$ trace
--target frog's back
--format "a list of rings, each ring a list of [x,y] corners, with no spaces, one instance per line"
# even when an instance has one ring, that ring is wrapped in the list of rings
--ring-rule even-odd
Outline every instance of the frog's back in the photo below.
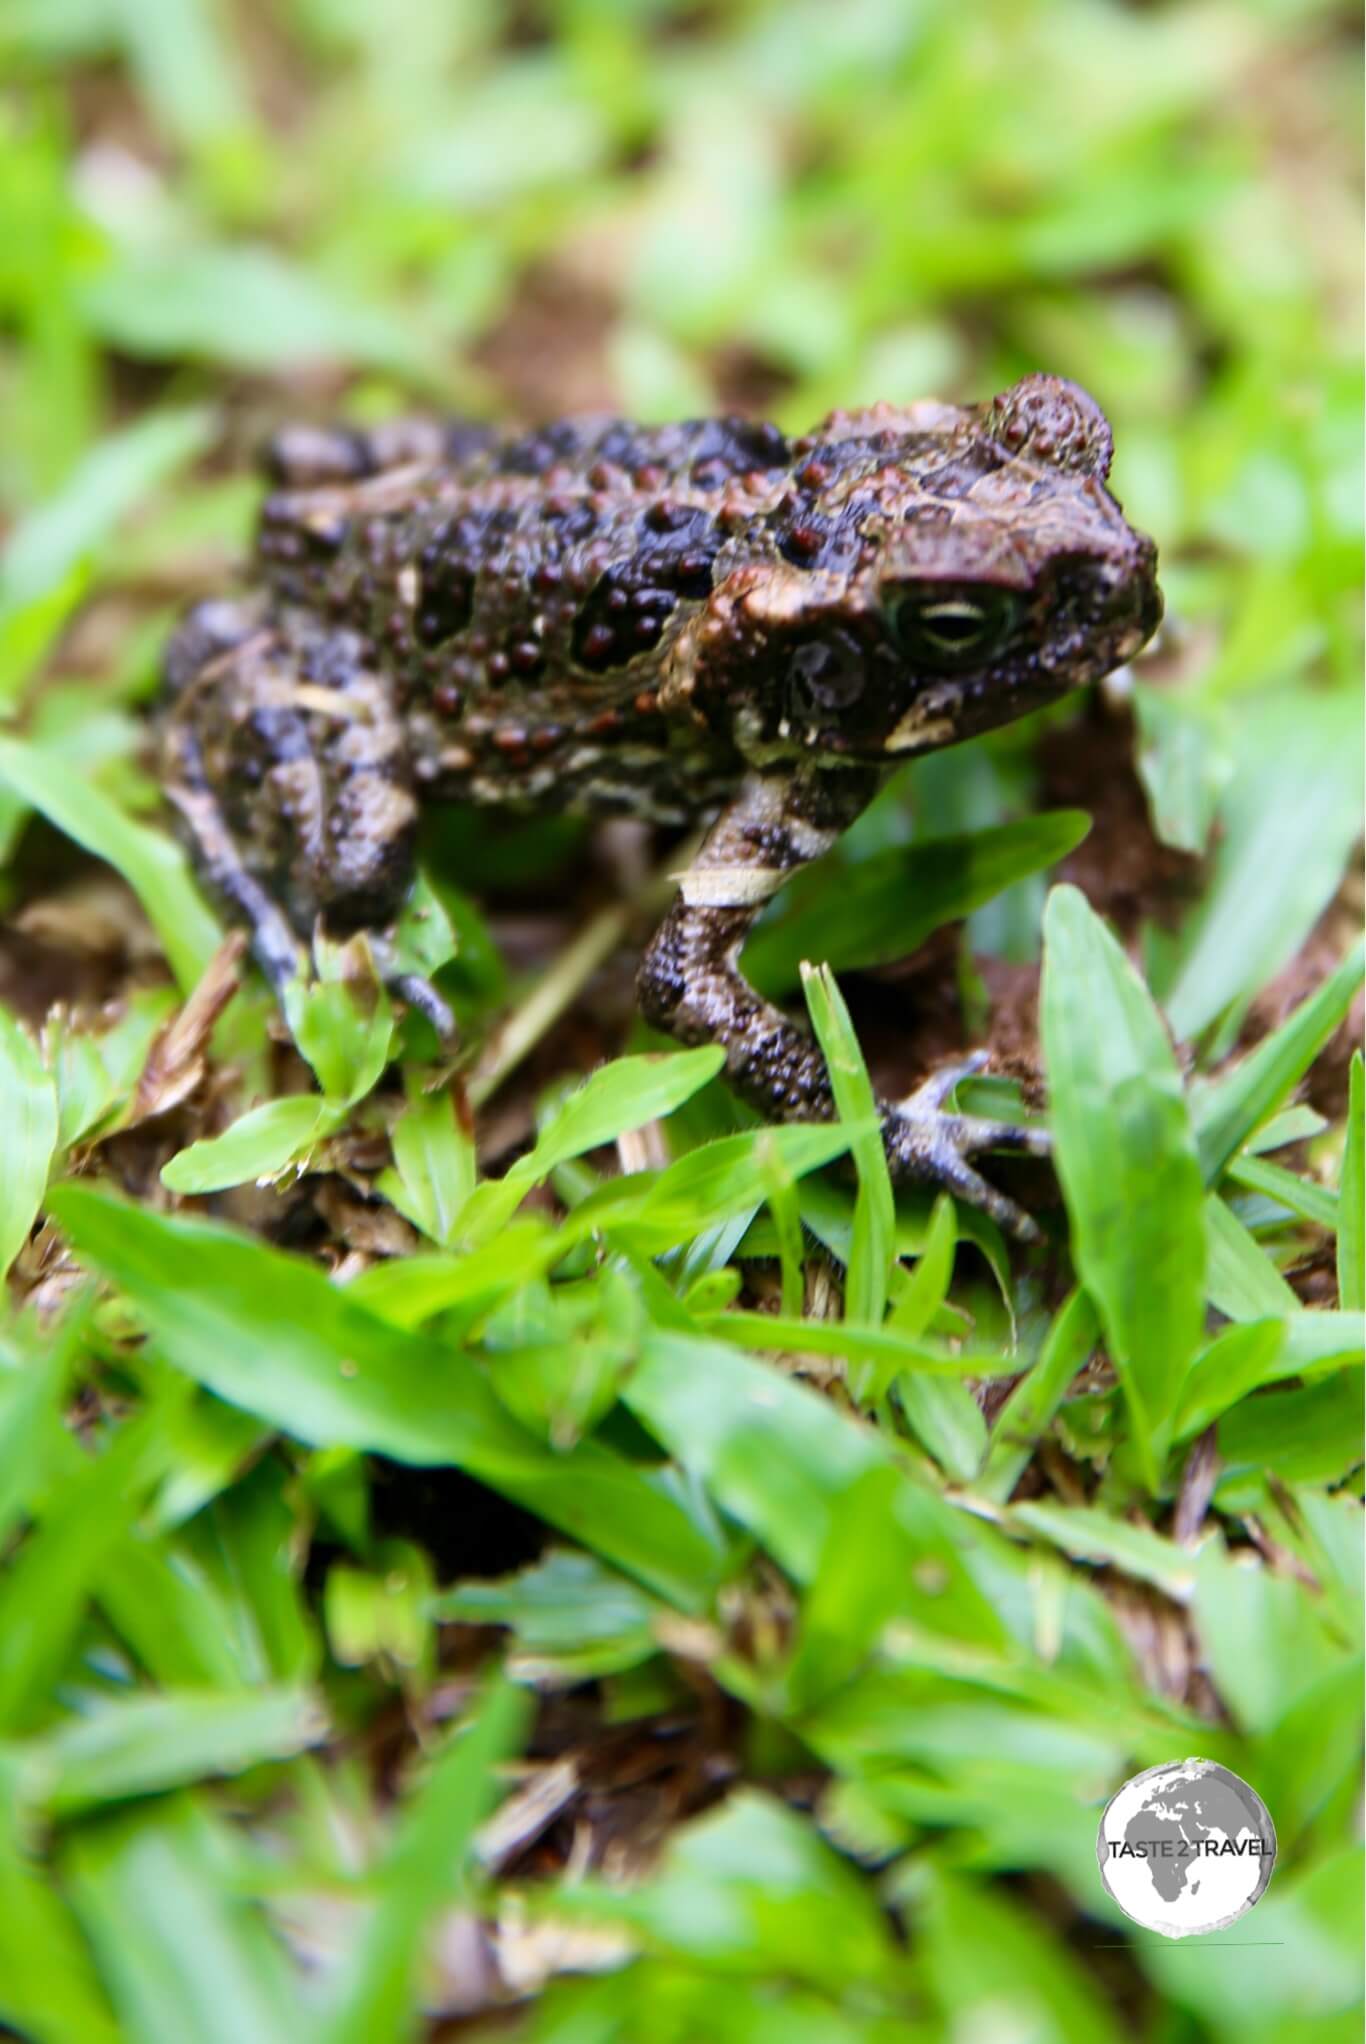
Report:
[[[489,803],[569,803],[683,820],[716,802],[735,776],[732,749],[689,718],[672,723],[659,705],[659,676],[667,641],[711,593],[722,548],[787,491],[793,446],[773,424],[726,417],[654,426],[595,416],[566,420],[511,434],[461,422],[405,421],[367,433],[289,429],[272,444],[267,463],[276,487],[263,505],[256,547],[260,575],[284,609],[354,631],[393,686],[418,778],[439,794]]]

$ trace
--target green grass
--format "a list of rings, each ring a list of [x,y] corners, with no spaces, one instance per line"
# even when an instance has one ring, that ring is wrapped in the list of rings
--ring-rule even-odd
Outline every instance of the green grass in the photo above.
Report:
[[[359,2043],[470,2033],[548,2044],[862,2044],[1020,2036],[1046,2044],[1332,2044],[1359,2034],[1363,1076],[1341,1051],[1362,964],[1347,865],[1361,826],[1359,204],[1354,21],[1334,4],[904,0],[561,1],[359,0],[11,0],[0,19],[0,504],[11,523],[0,575],[0,1248],[0,2023],[33,2044]],[[717,1081],[718,1052],[671,1050],[615,1012],[601,977],[660,909],[677,848],[605,899],[578,831],[553,823],[482,837],[458,816],[433,824],[403,948],[456,1006],[468,1053],[454,1084],[423,1024],[394,1012],[353,950],[328,949],[281,1032],[265,989],[236,963],[169,834],[145,739],[160,646],[185,600],[229,585],[251,530],[250,442],[280,418],[438,406],[498,417],[603,399],[652,418],[745,403],[800,428],[833,404],[989,392],[1036,366],[1078,377],[1111,413],[1125,510],[1160,540],[1172,635],[1122,705],[1078,705],[911,768],[832,856],[786,891],[749,948],[754,978],[811,1014],[844,1117],[830,1128],[758,1128]],[[978,1215],[888,1186],[854,1014],[910,1026],[921,987],[986,1042],[1039,966],[1042,1068],[1061,1191],[1029,1178],[1047,1245],[1021,1253]],[[1271,1807],[1281,1859],[1256,1917],[1188,1948],[1134,1933],[1095,1877],[1099,1810],[1128,1773],[1193,1752],[1233,1766]],[[873,1000],[866,975],[934,938],[933,969]],[[1035,1111],[999,1076],[962,1088],[981,1112]]]

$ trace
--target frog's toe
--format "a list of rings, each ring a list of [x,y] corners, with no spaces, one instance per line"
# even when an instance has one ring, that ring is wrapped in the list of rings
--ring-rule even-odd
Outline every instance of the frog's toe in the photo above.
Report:
[[[430,1022],[444,1049],[454,1048],[458,1040],[458,1026],[451,1010],[430,980],[417,973],[398,972],[384,980],[389,989]]]
[[[985,1052],[931,1075],[912,1095],[894,1107],[886,1130],[890,1162],[905,1175],[943,1187],[967,1203],[985,1211],[1007,1231],[1021,1241],[1037,1240],[1040,1232],[1031,1218],[992,1186],[966,1161],[983,1150],[1009,1150],[1037,1156],[1050,1155],[1051,1143],[1047,1130],[986,1118],[943,1111],[942,1104],[959,1081],[981,1070],[987,1061]]]
[[[370,931],[368,935],[370,950],[381,981],[386,988],[429,1021],[445,1049],[454,1048],[458,1040],[458,1025],[449,1007],[430,979],[419,973],[405,969],[396,958],[392,934]]]

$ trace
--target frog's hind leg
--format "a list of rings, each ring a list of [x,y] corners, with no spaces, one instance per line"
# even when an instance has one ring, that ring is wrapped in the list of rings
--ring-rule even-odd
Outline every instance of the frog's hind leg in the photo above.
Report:
[[[717,1043],[725,1049],[729,1081],[760,1111],[784,1119],[828,1119],[836,1112],[825,1060],[816,1042],[748,984],[739,968],[740,951],[763,905],[795,869],[824,852],[866,804],[877,786],[877,776],[852,769],[751,777],[715,826],[692,868],[680,876],[681,898],[666,917],[645,955],[638,987],[646,1019],[688,1044]],[[985,1149],[1008,1149],[1048,1155],[1046,1132],[947,1111],[943,1104],[958,1081],[981,1068],[986,1059],[980,1054],[932,1076],[904,1102],[877,1102],[892,1175],[945,1187],[1023,1240],[1038,1235],[1031,1219],[980,1176],[967,1159]]]
[[[353,633],[322,628],[304,614],[271,614],[258,605],[209,604],[191,614],[167,651],[166,684],[171,701],[163,753],[168,794],[183,816],[203,878],[251,925],[255,954],[278,991],[306,965],[308,941],[319,923],[336,934],[367,932],[382,976],[448,1036],[454,1026],[443,1002],[426,981],[397,971],[390,931],[410,884],[417,812],[402,725],[383,678],[367,669],[362,644]]]

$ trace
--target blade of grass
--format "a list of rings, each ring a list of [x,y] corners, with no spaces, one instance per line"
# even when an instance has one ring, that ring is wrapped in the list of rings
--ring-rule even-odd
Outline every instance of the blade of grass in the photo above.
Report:
[[[1300,1301],[1243,1223],[1219,1195],[1211,1193],[1205,1198],[1203,1224],[1207,1253],[1206,1291],[1210,1303],[1232,1321],[1241,1322],[1296,1311]]]
[[[396,1845],[380,1871],[377,1898],[336,2003],[320,2025],[317,2044],[374,2044],[375,2039],[398,2040],[417,2034],[418,2020],[414,1976],[428,1927],[439,1910],[470,1899],[476,1830],[498,1796],[497,1764],[519,1748],[529,1718],[530,1698],[499,1673],[487,1681],[466,1725],[448,1742],[404,1811]]]
[[[58,1108],[55,1088],[29,1035],[6,1010],[0,1007],[0,1128],[3,1132],[4,1166],[0,1173],[0,1283],[26,1241],[40,1207],[58,1135]]]
[[[1261,1193],[1300,1217],[1331,1232],[1338,1230],[1338,1197],[1332,1190],[1258,1157],[1244,1155],[1235,1157],[1228,1166],[1227,1174],[1236,1184]]]
[[[1366,949],[1359,941],[1332,974],[1277,1029],[1225,1075],[1192,1091],[1192,1106],[1202,1172],[1207,1186],[1215,1183],[1230,1158],[1288,1095],[1346,1014],[1361,982]]]
[[[1084,1290],[1073,1291],[1055,1317],[1036,1362],[1012,1390],[995,1422],[987,1464],[974,1485],[981,1496],[1001,1503],[1007,1500],[1031,1458],[1036,1444],[1060,1406],[1069,1384],[1092,1355],[1101,1330],[1095,1306]]]
[[[844,1318],[864,1327],[880,1327],[885,1313],[890,1274],[896,1256],[894,1199],[874,1094],[845,1001],[828,966],[814,967],[803,961],[800,974],[813,1026],[825,1058],[838,1116],[845,1123],[863,1125],[865,1132],[855,1135],[850,1145],[859,1181],[846,1276]]]
[[[1360,1050],[1354,1054],[1350,1069],[1347,1132],[1340,1177],[1337,1261],[1340,1302],[1344,1309],[1359,1310],[1366,1306],[1366,1080],[1363,1075],[1363,1059]]]
[[[1073,1228],[1073,1256],[1082,1281],[1096,1303],[1129,1403],[1145,1481],[1155,1491],[1176,1400],[1203,1327],[1205,1254],[1199,1167],[1179,1071],[1152,999],[1115,940],[1075,887],[1057,887],[1050,896],[1044,918],[1045,950],[1041,1010],[1058,1170]]]
[[[88,1947],[46,1867],[27,1848],[20,1829],[25,1814],[14,1774],[27,1757],[17,1753],[0,1758],[0,1955],[0,2022],[34,2044],[118,2044],[128,2034],[117,2024],[98,1980]]]
[[[221,943],[220,931],[193,884],[184,856],[169,838],[129,819],[100,789],[74,777],[68,767],[22,740],[0,736],[0,783],[12,789],[62,833],[115,868],[137,896],[160,941],[182,992],[191,993]]]
[[[30,1728],[52,1709],[54,1687],[63,1670],[103,1558],[123,1536],[146,1495],[172,1458],[160,1407],[153,1402],[118,1432],[103,1452],[87,1457],[45,1498],[43,1517],[0,1579],[0,1728],[20,1731]]]

